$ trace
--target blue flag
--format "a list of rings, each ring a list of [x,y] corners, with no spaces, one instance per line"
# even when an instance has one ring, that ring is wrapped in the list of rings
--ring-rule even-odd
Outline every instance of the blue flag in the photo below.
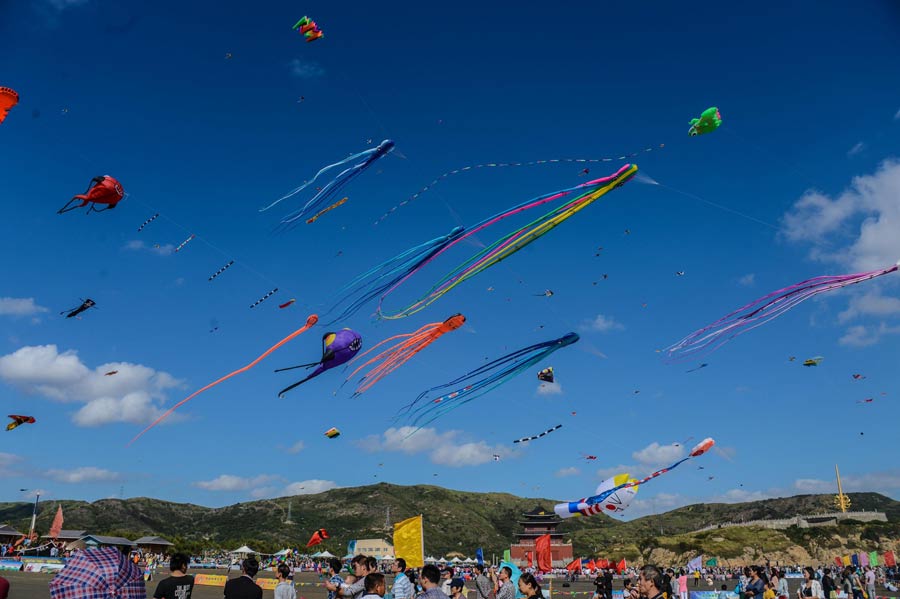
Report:
[[[352,540],[348,542],[347,550],[347,554],[353,556],[355,555],[356,547],[356,540]]]
[[[484,565],[484,559],[483,550],[480,546],[479,548],[477,548],[475,553],[476,557],[476,560],[479,565]]]

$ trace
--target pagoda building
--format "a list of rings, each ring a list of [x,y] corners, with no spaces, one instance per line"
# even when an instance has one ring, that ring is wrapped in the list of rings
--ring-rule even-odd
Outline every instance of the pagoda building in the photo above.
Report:
[[[551,555],[553,567],[564,567],[573,560],[573,545],[563,541],[564,533],[556,531],[562,520],[553,511],[549,511],[540,506],[536,506],[532,511],[523,513],[518,523],[523,528],[522,532],[516,534],[517,542],[510,546],[510,556],[514,563],[523,567],[527,566],[529,555],[534,562],[535,539],[546,534],[550,534],[551,540]]]

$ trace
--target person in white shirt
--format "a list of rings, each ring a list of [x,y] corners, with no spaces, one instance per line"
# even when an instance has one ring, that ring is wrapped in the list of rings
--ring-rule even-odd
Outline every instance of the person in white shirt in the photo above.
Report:
[[[289,566],[285,564],[282,564],[277,567],[276,575],[279,582],[275,588],[274,593],[274,599],[296,599],[296,590],[293,582],[291,579],[291,570]]]

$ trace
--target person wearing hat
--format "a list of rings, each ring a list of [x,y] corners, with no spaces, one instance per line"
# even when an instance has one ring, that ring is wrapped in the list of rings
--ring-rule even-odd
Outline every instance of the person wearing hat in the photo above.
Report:
[[[464,590],[465,586],[464,580],[461,578],[452,578],[450,585],[450,599],[465,599],[465,594]]]
[[[453,569],[449,568],[444,568],[441,572],[441,590],[445,595],[450,596],[451,592],[450,588],[450,584],[453,577]]]

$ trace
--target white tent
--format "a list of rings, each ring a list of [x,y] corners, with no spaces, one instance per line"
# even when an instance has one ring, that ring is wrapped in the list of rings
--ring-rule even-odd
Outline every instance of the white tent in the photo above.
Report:
[[[276,556],[280,556],[287,555],[289,552],[290,554],[290,549],[284,549],[272,555]]]
[[[464,562],[458,557],[454,557],[451,561],[451,563],[458,564]]]
[[[318,558],[322,557],[322,553],[321,552],[317,552],[309,556],[311,558]]]
[[[465,564],[469,565],[477,563],[476,561],[470,558],[466,558],[463,562]]]
[[[326,551],[322,552],[317,556],[324,559],[326,559],[336,557],[336,556],[332,554],[326,550]]]
[[[241,555],[256,554],[259,553],[249,548],[249,547],[245,545],[235,550],[230,552],[233,556],[234,554]]]
[[[424,561],[427,563],[436,563],[437,561],[437,559],[432,556],[428,556],[430,557],[426,557]]]

